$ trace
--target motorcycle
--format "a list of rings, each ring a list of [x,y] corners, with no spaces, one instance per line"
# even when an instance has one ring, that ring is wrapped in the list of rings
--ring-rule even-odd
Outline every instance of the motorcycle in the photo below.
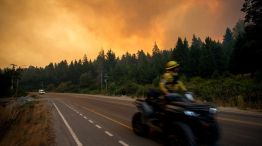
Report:
[[[135,134],[146,137],[153,131],[163,134],[166,139],[168,146],[172,146],[177,145],[183,146],[208,145],[215,145],[219,138],[219,127],[218,123],[216,119],[217,109],[213,106],[206,104],[198,103],[194,102],[192,94],[188,93],[184,95],[178,94],[171,94],[167,96],[153,97],[148,97],[145,99],[137,99],[135,102],[136,107],[138,108],[138,112],[133,115],[132,120],[132,127]]]

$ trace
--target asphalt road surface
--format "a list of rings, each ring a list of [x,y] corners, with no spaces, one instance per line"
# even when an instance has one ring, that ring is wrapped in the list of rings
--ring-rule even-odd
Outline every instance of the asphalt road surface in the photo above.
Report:
[[[137,110],[133,103],[133,100],[125,97],[118,97],[95,96],[80,94],[72,94],[66,93],[62,94],[58,93],[48,93],[41,96],[46,98],[52,106],[53,120],[54,130],[56,138],[56,145],[61,146],[129,146],[158,146],[163,144],[160,139],[152,138],[145,138],[137,136],[133,133],[131,126],[131,117]],[[221,127],[221,138],[218,143],[219,146],[262,146],[262,114],[258,113],[236,112],[226,111],[222,111],[216,116]]]

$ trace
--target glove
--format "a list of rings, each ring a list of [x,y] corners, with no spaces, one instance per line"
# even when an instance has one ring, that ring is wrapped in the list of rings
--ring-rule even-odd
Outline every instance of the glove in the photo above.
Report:
[[[191,101],[195,100],[194,99],[192,93],[193,92],[186,92],[185,95],[185,97]]]

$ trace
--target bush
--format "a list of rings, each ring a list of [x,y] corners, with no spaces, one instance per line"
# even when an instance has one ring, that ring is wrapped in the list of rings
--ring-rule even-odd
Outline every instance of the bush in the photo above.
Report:
[[[54,91],[55,89],[55,85],[53,84],[48,84],[46,90],[49,91]]]
[[[117,94],[122,95],[129,95],[133,96],[136,95],[137,90],[139,89],[139,85],[133,82],[129,81],[127,82],[123,85],[118,88],[116,92]]]
[[[90,89],[88,88],[82,88],[82,90],[81,88],[79,92],[82,93],[90,93]]]
[[[146,93],[148,90],[148,89],[153,87],[153,85],[140,85],[136,83],[131,81],[128,81],[123,84],[125,85],[116,85],[112,86],[112,87],[109,91],[111,96],[113,92],[113,95],[125,95],[139,97],[143,97]]]
[[[189,82],[186,82],[187,86],[189,90],[194,92],[197,98],[208,101],[217,103],[217,104],[225,106],[249,107],[262,109],[261,105],[262,89],[262,84],[258,83],[256,84],[254,79],[253,79],[249,76],[243,76],[238,75],[238,76],[227,77],[223,77],[214,79],[203,79],[199,77],[197,77],[191,78]]]
[[[61,92],[78,92],[78,87],[70,82],[64,82],[60,83],[56,89],[56,91]]]

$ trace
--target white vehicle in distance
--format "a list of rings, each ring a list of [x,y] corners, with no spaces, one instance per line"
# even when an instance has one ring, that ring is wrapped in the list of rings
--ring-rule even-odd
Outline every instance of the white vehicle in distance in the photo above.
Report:
[[[46,93],[43,89],[39,89],[38,93],[41,94],[45,94]]]

